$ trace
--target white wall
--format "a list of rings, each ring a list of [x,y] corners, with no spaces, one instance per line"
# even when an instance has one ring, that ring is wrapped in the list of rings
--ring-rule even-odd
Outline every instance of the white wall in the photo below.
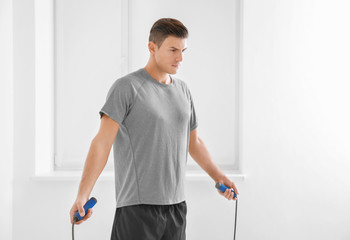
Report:
[[[12,59],[12,41],[13,43],[12,34],[12,0],[0,0],[0,154],[0,161],[1,165],[0,170],[0,204],[1,208],[0,221],[0,239],[12,239],[12,199],[13,177],[13,102],[13,98]]]
[[[245,0],[244,4],[243,53],[241,92],[241,146],[244,180],[236,182],[240,190],[237,240],[264,239],[268,240],[291,239],[350,239],[349,203],[350,198],[349,185],[350,155],[348,150],[350,133],[348,104],[350,100],[349,91],[349,50],[347,29],[350,18],[346,15],[349,5],[344,1],[318,1],[269,1]],[[13,0],[14,40],[14,176],[13,199],[13,239],[70,239],[69,210],[77,193],[78,179],[62,181],[39,180],[31,177],[34,170],[34,59],[34,0]],[[224,199],[214,190],[213,182],[209,179],[202,181],[187,180],[188,225],[187,232],[188,239],[232,239],[234,208],[234,203]],[[94,215],[88,222],[76,227],[76,239],[109,239],[115,209],[113,181],[100,179],[91,194],[98,197],[99,202],[94,208]],[[0,175],[0,182],[9,179],[9,175]]]
[[[246,0],[244,4],[244,44],[243,81],[242,152],[247,176],[246,181],[241,185],[242,191],[240,205],[239,239],[350,239],[350,174],[350,154],[349,150],[350,140],[350,120],[349,103],[350,75],[349,71],[350,37],[348,29],[350,18],[347,13],[350,6],[347,1],[268,1]]]

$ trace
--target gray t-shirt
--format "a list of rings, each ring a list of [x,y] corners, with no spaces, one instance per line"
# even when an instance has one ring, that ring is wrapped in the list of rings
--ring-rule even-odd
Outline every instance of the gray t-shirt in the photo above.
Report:
[[[177,78],[172,78],[171,84],[163,84],[152,78],[145,69],[142,68],[118,79],[113,83],[107,95],[105,103],[99,113],[101,118],[104,113],[114,120],[119,123],[120,127],[113,144],[116,195],[117,207],[139,204],[153,204],[160,205],[175,204],[185,200],[184,187],[190,132],[198,126],[194,105],[190,92],[185,82]]]

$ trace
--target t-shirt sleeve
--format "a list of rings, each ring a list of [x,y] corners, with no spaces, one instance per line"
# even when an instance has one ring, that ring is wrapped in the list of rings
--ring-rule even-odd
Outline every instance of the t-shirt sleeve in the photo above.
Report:
[[[131,91],[130,84],[126,79],[117,79],[113,84],[109,90],[107,95],[106,100],[103,106],[99,112],[101,120],[103,114],[105,114],[121,125],[126,117],[132,102],[132,95]]]
[[[189,90],[188,90],[190,98],[191,111],[190,122],[190,131],[194,130],[198,125],[198,121],[196,113],[193,99],[191,94]]]

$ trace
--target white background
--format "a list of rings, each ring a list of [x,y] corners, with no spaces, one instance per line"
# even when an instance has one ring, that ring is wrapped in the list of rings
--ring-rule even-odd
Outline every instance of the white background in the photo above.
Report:
[[[347,1],[269,1],[247,0],[243,2],[242,68],[240,118],[241,126],[240,147],[242,168],[245,178],[234,179],[240,191],[239,204],[237,238],[242,240],[261,239],[271,240],[287,239],[334,239],[345,240],[350,238],[350,174],[350,145],[349,80],[349,44],[348,23],[350,19],[348,12],[350,7]],[[75,198],[79,182],[79,178],[33,178],[35,166],[35,147],[34,143],[35,121],[34,115],[35,98],[34,87],[35,76],[34,1],[20,0],[1,0],[0,5],[0,49],[1,109],[0,128],[1,153],[0,184],[1,190],[0,239],[70,239],[69,210]],[[186,184],[188,211],[187,239],[232,239],[234,212],[234,202],[227,201],[215,192],[213,180],[207,179],[189,179]],[[94,214],[90,220],[76,228],[76,239],[109,239],[114,213],[114,181],[107,179],[99,179],[92,193],[99,201],[94,208]]]

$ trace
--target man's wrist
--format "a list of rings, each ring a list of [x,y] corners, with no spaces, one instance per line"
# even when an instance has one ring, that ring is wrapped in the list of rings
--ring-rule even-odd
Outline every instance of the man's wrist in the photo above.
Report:
[[[226,178],[228,177],[224,176],[226,175],[222,173],[218,175],[213,178],[213,179],[215,182],[216,183],[222,181]]]
[[[84,194],[79,194],[76,199],[76,202],[80,202],[84,203],[88,201],[89,197],[88,195]]]

